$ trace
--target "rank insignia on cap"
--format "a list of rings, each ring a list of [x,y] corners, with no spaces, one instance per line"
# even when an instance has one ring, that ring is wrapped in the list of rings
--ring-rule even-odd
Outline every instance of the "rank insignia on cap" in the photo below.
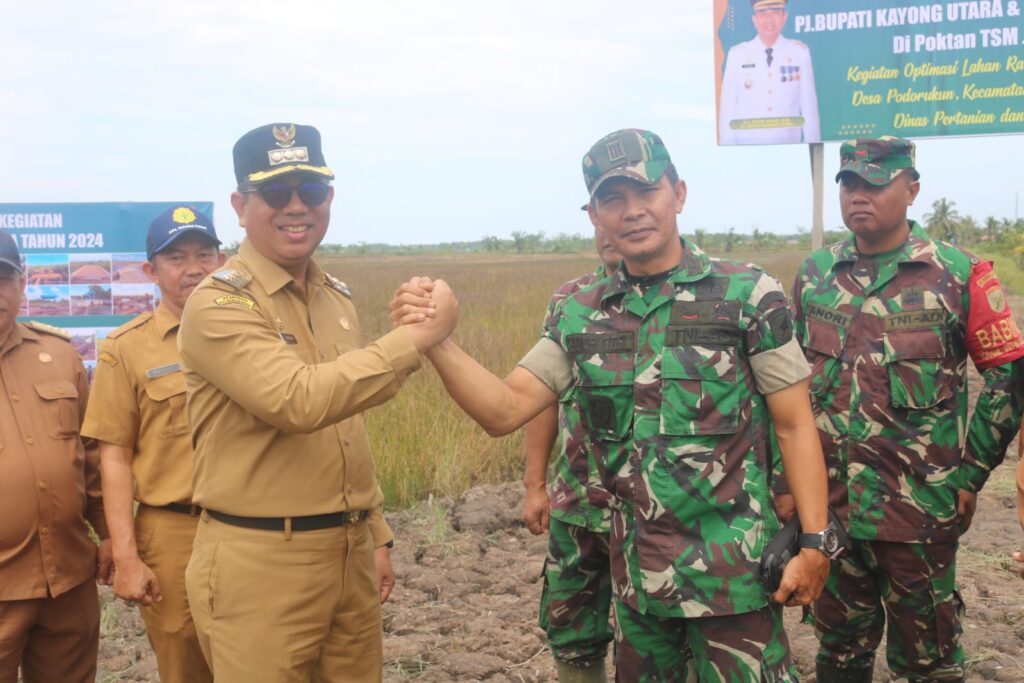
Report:
[[[293,146],[297,132],[294,122],[288,126],[274,126],[272,132],[278,146],[283,148],[287,148]]]
[[[296,147],[282,150],[272,150],[268,151],[269,164],[273,166],[285,163],[298,162],[304,162],[309,160],[308,149],[305,147]]]
[[[44,352],[39,353],[38,358],[42,363],[51,363],[53,359],[50,353]]]
[[[172,218],[176,223],[183,224],[191,223],[195,221],[196,217],[195,213],[188,207],[178,207],[173,211]]]
[[[609,158],[609,162],[614,162],[622,159],[626,156],[623,144],[618,138],[606,144],[607,153]]]

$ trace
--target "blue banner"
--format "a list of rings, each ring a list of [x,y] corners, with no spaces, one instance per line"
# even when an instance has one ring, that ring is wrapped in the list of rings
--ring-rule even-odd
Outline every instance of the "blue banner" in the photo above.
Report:
[[[209,201],[192,202],[98,203],[22,203],[0,204],[0,229],[14,237],[22,257],[27,284],[18,320],[36,320],[67,329],[72,335],[72,340],[90,371],[95,367],[97,340],[140,313],[154,310],[159,300],[159,290],[144,272],[146,236],[150,222],[159,214],[172,206],[186,204],[212,217],[214,204]]]

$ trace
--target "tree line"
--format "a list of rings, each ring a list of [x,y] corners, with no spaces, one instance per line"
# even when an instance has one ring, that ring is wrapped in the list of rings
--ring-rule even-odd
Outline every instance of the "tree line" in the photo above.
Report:
[[[373,254],[386,255],[409,255],[475,253],[514,254],[570,254],[590,252],[593,248],[593,238],[589,235],[558,233],[550,236],[543,232],[513,231],[508,239],[486,234],[478,240],[443,242],[432,244],[393,244],[359,242],[352,244],[321,244],[318,250],[319,255],[336,257]],[[922,216],[922,225],[933,238],[968,248],[978,246],[1013,255],[1019,265],[1024,269],[1024,219],[988,216],[982,221],[958,212],[955,201],[941,197],[933,203],[931,211]],[[794,233],[782,234],[763,230],[756,225],[749,234],[738,233],[734,227],[715,233],[699,227],[688,234],[689,238],[700,247],[714,253],[728,253],[738,249],[777,250],[785,249],[810,250],[812,237],[806,227],[798,226]],[[825,231],[824,242],[830,244],[845,239],[850,233],[843,227]],[[229,254],[237,251],[238,241],[225,248]]]

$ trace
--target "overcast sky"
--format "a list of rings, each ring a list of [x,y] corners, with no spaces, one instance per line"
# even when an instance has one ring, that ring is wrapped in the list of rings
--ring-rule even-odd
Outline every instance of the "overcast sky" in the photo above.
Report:
[[[428,243],[510,235],[511,231],[589,233],[590,225],[578,207],[586,198],[579,162],[584,152],[601,135],[621,127],[645,127],[661,134],[690,190],[681,229],[792,232],[811,223],[810,172],[806,145],[720,149],[715,143],[712,0],[657,0],[626,3],[603,0],[454,0],[357,2],[186,0],[165,3],[59,2],[5,4],[0,77],[0,181],[0,202],[156,201],[213,200],[217,226],[226,243],[243,236],[227,200],[234,184],[230,148],[242,132],[275,120],[311,124],[322,130],[326,160],[338,177],[328,242]],[[1024,189],[1021,165],[1024,137],[922,140],[918,156],[923,189],[911,216],[920,218],[938,197],[946,196],[975,218],[1015,216],[1015,195]],[[838,161],[838,143],[826,144],[825,226],[840,226],[833,174]]]

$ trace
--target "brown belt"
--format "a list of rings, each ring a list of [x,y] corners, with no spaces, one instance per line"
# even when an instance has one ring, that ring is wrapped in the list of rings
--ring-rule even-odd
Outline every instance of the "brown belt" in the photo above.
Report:
[[[223,523],[243,528],[274,531],[286,531],[286,522],[290,521],[290,531],[311,531],[353,525],[363,521],[369,516],[369,511],[362,510],[293,517],[254,517],[238,516],[206,509],[207,514],[214,519]]]
[[[199,516],[202,511],[201,507],[193,504],[171,503],[161,506],[154,506],[143,503],[139,505],[154,509],[170,511],[177,513],[186,514],[192,516]]]

